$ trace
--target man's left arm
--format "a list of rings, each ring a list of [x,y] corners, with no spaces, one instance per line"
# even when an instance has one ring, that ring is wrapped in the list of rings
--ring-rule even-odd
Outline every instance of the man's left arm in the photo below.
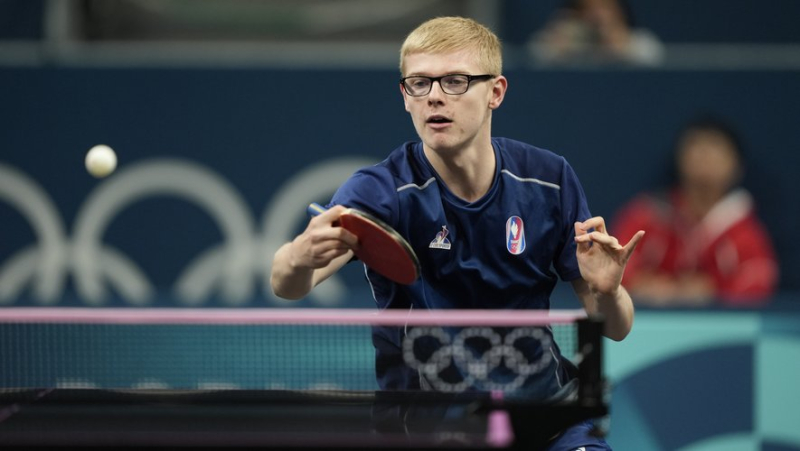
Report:
[[[621,283],[625,267],[636,246],[644,235],[644,231],[638,231],[626,245],[622,246],[616,238],[607,233],[604,218],[595,217],[582,222],[575,222],[575,240],[577,244],[576,254],[582,278],[572,282],[574,290],[589,314],[601,314],[605,321],[605,335],[611,339],[619,341],[625,338],[631,330],[634,310],[632,299]]]

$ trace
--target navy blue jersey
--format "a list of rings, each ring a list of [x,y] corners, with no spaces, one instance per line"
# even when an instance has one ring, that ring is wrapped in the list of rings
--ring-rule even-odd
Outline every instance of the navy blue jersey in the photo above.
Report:
[[[580,277],[574,240],[574,223],[590,217],[584,193],[576,175],[565,159],[549,151],[510,139],[492,138],[497,165],[492,186],[482,198],[474,202],[466,202],[450,192],[425,157],[421,143],[407,143],[396,149],[381,163],[358,171],[337,190],[330,205],[339,204],[369,212],[389,224],[408,240],[420,260],[421,278],[411,286],[398,285],[370,270],[366,272],[378,308],[423,309],[549,309],[551,294],[559,278],[568,282]],[[374,334],[378,363],[378,380],[382,388],[419,388],[419,375],[412,371],[394,371],[402,366],[399,346],[401,335],[408,331],[394,328],[376,328]]]

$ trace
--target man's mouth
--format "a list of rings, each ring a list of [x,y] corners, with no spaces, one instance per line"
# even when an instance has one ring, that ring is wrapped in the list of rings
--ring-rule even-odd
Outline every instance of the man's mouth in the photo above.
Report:
[[[429,117],[426,122],[430,124],[445,124],[450,123],[453,121],[452,120],[444,116],[440,115],[435,115]]]

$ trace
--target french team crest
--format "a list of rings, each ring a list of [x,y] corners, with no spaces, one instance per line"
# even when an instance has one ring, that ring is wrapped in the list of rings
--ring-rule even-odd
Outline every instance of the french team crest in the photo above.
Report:
[[[509,252],[514,255],[519,255],[525,250],[526,244],[523,220],[517,216],[512,216],[507,220],[506,227],[506,247]]]
[[[443,225],[441,231],[437,233],[435,239],[430,243],[429,248],[450,250],[451,244],[447,236],[450,233],[447,229],[446,225]]]

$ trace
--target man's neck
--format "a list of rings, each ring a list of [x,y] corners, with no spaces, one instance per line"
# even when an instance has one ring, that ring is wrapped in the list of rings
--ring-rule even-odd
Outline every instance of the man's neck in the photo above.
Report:
[[[458,150],[454,149],[436,150],[424,147],[425,155],[449,190],[458,197],[468,202],[473,202],[478,200],[486,194],[492,185],[496,166],[495,155],[490,141],[482,146],[473,146]]]

